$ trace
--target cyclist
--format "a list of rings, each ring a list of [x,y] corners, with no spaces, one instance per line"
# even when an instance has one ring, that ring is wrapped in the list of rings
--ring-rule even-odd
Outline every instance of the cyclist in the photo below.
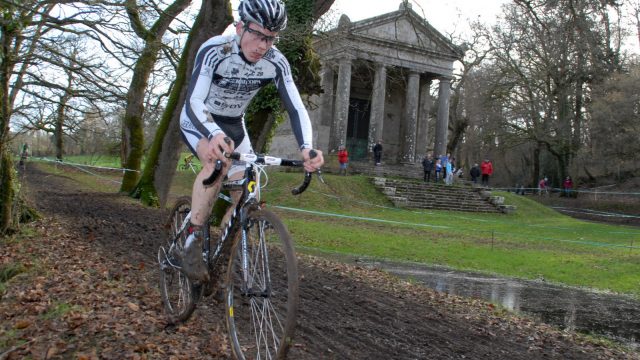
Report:
[[[190,154],[186,156],[183,161],[184,161],[182,168],[184,170],[189,170],[193,164],[192,162],[193,160],[194,154]]]
[[[28,158],[29,154],[28,156],[29,149],[28,144],[24,143],[22,147],[22,152],[21,150],[19,165],[21,166],[25,166],[25,163]]]
[[[201,183],[213,172],[216,159],[223,160],[223,174],[231,180],[241,179],[244,174],[244,164],[231,162],[223,156],[223,152],[237,151],[243,153],[253,152],[244,122],[243,116],[247,107],[260,88],[274,81],[291,121],[292,128],[299,146],[306,171],[314,172],[324,164],[322,152],[316,150],[317,154],[312,160],[308,154],[312,148],[312,130],[310,120],[293,79],[288,61],[274,45],[278,38],[278,33],[286,27],[287,16],[284,4],[278,0],[242,0],[238,9],[240,20],[236,25],[235,34],[215,36],[203,43],[197,53],[185,103],[181,115],[180,124],[183,138],[190,149],[200,160],[203,166],[194,183],[192,191],[192,216],[182,261],[182,269],[190,279],[197,283],[208,281],[208,272],[202,258],[203,231],[220,188],[221,181],[217,181],[212,187],[206,187]],[[240,194],[232,194],[236,202]]]

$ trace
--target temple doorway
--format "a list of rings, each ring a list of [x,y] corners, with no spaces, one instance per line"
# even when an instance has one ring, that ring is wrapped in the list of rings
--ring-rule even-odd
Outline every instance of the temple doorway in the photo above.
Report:
[[[349,152],[350,160],[362,160],[367,158],[368,152],[368,136],[370,119],[371,107],[370,101],[366,100],[350,98],[350,102],[348,120],[346,145]]]

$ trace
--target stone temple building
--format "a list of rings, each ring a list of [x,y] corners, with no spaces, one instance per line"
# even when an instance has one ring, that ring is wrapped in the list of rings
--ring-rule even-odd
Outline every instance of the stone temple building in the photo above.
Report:
[[[364,160],[371,157],[371,148],[380,139],[383,146],[383,163],[394,164],[411,164],[419,161],[427,151],[442,155],[446,150],[448,125],[450,89],[454,62],[463,58],[463,51],[453,44],[413,10],[408,2],[404,0],[397,11],[352,23],[345,14],[341,17],[337,28],[315,38],[314,48],[320,56],[323,94],[311,97],[308,106],[314,129],[314,146],[328,154],[335,151],[339,145],[346,145],[350,153],[350,160]],[[289,124],[282,124],[278,129],[270,150],[272,154],[293,156],[292,151],[295,147]],[[437,101],[437,116],[430,120],[429,111],[434,105]],[[438,96],[433,100],[430,93],[431,86],[438,86]],[[435,128],[435,134],[428,134],[428,128]],[[430,125],[435,119],[435,127]]]

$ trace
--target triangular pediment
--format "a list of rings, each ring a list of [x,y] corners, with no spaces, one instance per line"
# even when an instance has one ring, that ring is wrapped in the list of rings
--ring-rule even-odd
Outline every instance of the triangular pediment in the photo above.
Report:
[[[374,41],[389,47],[411,47],[417,50],[440,54],[445,57],[460,59],[463,55],[462,51],[428,23],[425,19],[409,8],[399,10],[371,18],[348,24],[348,36],[356,41]]]
[[[399,17],[393,21],[389,21],[373,24],[365,24],[369,26],[358,27],[353,29],[352,35],[369,37],[388,42],[430,48],[434,50],[438,48],[437,42],[430,38],[429,34],[425,33],[421,27],[411,22],[409,18],[405,17]]]

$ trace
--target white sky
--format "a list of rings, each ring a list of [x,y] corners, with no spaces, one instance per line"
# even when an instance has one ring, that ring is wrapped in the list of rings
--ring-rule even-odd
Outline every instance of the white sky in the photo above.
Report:
[[[475,20],[488,25],[493,25],[502,14],[501,6],[512,0],[409,0],[413,10],[427,20],[436,30],[445,35],[453,34],[464,37],[469,31],[468,24]],[[336,0],[329,11],[334,13],[336,23],[341,14],[345,14],[353,21],[357,21],[391,12],[398,9],[402,0]],[[632,34],[625,40],[625,48],[636,54],[640,54],[640,48],[635,31],[635,23],[629,24],[629,19],[624,19],[623,26],[629,27]],[[237,17],[237,8],[240,0],[231,0],[234,16]],[[631,14],[624,14],[627,18]]]
[[[466,31],[466,24],[473,19],[478,19],[484,23],[492,23],[501,12],[500,6],[510,0],[409,0],[410,4],[415,12],[423,16],[435,29],[444,34],[451,33],[459,34]],[[338,15],[345,14],[353,21],[357,21],[398,10],[401,0],[336,0],[330,9]],[[240,0],[231,0],[234,16],[238,17],[236,10]]]
[[[466,24],[476,19],[484,23],[493,23],[497,16],[501,14],[501,5],[509,2],[509,0],[410,0],[409,2],[415,12],[422,16],[437,30],[442,33],[462,32],[466,31]],[[337,12],[346,14],[352,21],[356,21],[398,10],[401,0],[336,0],[331,9]]]

